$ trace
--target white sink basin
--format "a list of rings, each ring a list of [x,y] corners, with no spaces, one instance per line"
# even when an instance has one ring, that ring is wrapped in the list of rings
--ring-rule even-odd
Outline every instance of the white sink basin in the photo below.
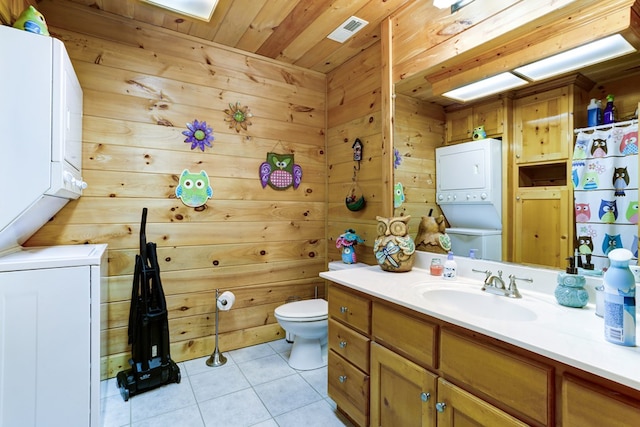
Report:
[[[416,289],[419,295],[429,303],[439,308],[458,312],[462,314],[504,321],[532,321],[537,319],[537,313],[528,307],[526,301],[492,294],[473,288],[464,285],[459,288],[425,285],[417,285]]]

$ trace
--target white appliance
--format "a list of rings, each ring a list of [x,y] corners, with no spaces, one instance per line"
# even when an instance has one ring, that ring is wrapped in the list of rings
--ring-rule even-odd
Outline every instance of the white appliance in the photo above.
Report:
[[[100,297],[101,281],[105,281],[107,276],[106,244],[94,245],[75,245],[37,248],[22,248],[0,257],[0,426],[43,426],[47,425],[84,426],[100,426]]]
[[[452,240],[452,250],[456,256],[469,256],[469,249],[477,249],[476,258],[502,260],[502,223],[501,219],[502,203],[502,176],[501,141],[496,139],[485,139],[436,148],[436,200],[451,227],[445,230]]]
[[[2,98],[0,105],[0,180],[3,191],[3,200],[0,212],[0,252],[21,245],[40,228],[71,199],[78,199],[86,185],[81,176],[82,158],[82,91],[63,43],[57,39],[0,25],[0,91]]]

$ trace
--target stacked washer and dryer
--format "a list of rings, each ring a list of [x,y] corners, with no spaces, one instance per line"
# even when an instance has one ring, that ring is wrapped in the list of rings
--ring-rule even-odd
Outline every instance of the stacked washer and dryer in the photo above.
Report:
[[[446,229],[446,233],[450,236],[453,254],[459,256],[469,256],[473,249],[476,258],[500,261],[502,257],[502,168],[501,141],[496,139],[485,139],[436,148],[436,181],[437,187],[436,200],[451,227]]]

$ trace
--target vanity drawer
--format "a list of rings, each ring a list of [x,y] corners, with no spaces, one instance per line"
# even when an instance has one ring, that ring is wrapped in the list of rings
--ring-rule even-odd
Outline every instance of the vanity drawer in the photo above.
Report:
[[[358,369],[332,350],[330,350],[328,356],[328,395],[335,401],[339,408],[343,411],[354,421],[360,426],[364,426],[368,425],[369,404],[369,395],[370,391],[369,382],[369,376]]]
[[[506,351],[473,341],[476,337],[467,337],[442,327],[440,336],[440,370],[445,378],[473,392],[482,394],[503,403],[524,416],[548,426],[553,417],[553,401],[554,373],[553,368]]]
[[[418,363],[427,367],[435,367],[436,362],[437,326],[429,322],[404,313],[388,305],[376,302],[373,306],[372,323],[372,333],[374,340],[385,344],[405,354]]]
[[[367,335],[370,335],[370,325],[371,301],[364,297],[355,294],[331,284],[329,288],[328,299],[329,297],[329,316],[346,324]]]
[[[606,424],[610,426],[640,426],[640,400],[634,399],[629,396],[625,396],[618,392],[612,391],[601,385],[585,381],[569,375],[564,375],[562,382],[562,425],[568,427],[598,427]]]
[[[369,347],[370,340],[366,337],[332,319],[329,319],[328,336],[328,340],[329,348],[349,361],[365,372],[369,372]]]

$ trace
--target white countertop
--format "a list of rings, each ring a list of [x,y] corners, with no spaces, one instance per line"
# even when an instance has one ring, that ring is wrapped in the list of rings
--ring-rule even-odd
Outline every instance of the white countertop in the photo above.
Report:
[[[459,277],[452,281],[430,275],[427,269],[413,267],[411,271],[403,273],[385,272],[378,266],[320,273],[321,277],[376,297],[503,341],[636,389],[640,391],[640,347],[626,347],[607,342],[604,338],[603,318],[596,316],[595,311],[593,287],[601,282],[599,278],[588,278],[586,287],[590,294],[590,301],[585,308],[572,308],[558,305],[553,295],[558,270],[537,269],[511,264],[457,258]],[[477,292],[483,298],[499,298],[531,310],[535,313],[535,320],[507,320],[464,312],[454,305],[438,303],[420,295],[421,291],[442,287],[468,290],[471,294]],[[534,277],[534,283],[517,282],[523,299],[514,299],[489,294],[480,290],[485,275],[471,272],[471,268],[495,271],[502,268],[506,284],[508,274],[514,274],[518,277]],[[425,267],[430,262],[431,254],[416,262],[417,267]],[[488,305],[495,301],[487,300]]]

